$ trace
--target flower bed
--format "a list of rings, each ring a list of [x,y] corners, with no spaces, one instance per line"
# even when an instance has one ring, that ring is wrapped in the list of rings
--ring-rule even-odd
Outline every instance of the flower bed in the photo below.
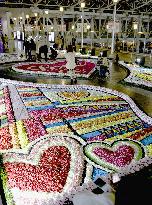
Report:
[[[17,72],[19,72],[31,74],[37,74],[61,76],[69,76],[66,66],[66,61],[55,61],[57,62],[43,63],[22,63],[14,66],[11,68]],[[92,72],[94,72],[96,66],[94,62],[84,61],[79,61],[79,62],[75,69],[75,73],[77,77],[86,77],[86,78],[90,76]]]
[[[16,54],[1,53],[0,56],[0,64],[8,63],[17,62],[25,61],[26,60],[25,57],[20,57]]]
[[[125,82],[137,85],[138,86],[143,86],[148,88],[152,88],[152,69],[148,68],[141,67],[135,64],[127,64],[121,61],[120,60],[119,65],[120,65],[126,68],[130,71],[130,73],[128,77],[124,79]]]
[[[45,85],[2,80],[2,82],[14,84],[17,92],[27,112],[29,117],[18,120],[15,117],[15,113],[8,124],[0,129],[0,133],[3,144],[0,148],[0,152],[3,153],[3,171],[2,178],[8,204],[11,204],[13,199],[16,205],[28,204],[32,205],[37,204],[51,204],[58,205],[62,203],[66,197],[85,187],[89,187],[96,178],[104,176],[109,177],[108,173],[121,172],[125,173],[125,170],[131,169],[138,163],[138,170],[140,166],[140,162],[152,156],[152,119],[139,110],[131,99],[127,96],[121,93],[104,88],[88,86]],[[3,89],[9,94],[9,87],[4,86]],[[9,107],[12,107],[10,99]]]

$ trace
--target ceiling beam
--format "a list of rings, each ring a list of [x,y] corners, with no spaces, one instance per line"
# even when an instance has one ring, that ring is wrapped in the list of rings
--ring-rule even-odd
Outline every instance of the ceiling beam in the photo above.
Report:
[[[142,5],[136,7],[132,10],[137,10],[147,5],[152,2],[152,0],[147,1],[149,0],[147,0],[144,4],[143,2]]]

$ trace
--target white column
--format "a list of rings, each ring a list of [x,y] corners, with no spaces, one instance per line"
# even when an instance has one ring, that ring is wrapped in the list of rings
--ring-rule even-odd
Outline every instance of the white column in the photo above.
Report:
[[[150,24],[150,19],[148,19],[147,26],[147,32],[149,32]]]
[[[93,45],[94,45],[93,41],[94,37],[94,20],[92,16],[91,23],[91,32],[92,30],[91,35],[91,50]]]
[[[64,24],[63,13],[61,16],[61,35],[64,36],[63,26]]]
[[[55,37],[56,37],[58,33],[58,29],[57,20],[55,17],[53,20],[54,25],[54,29]]]
[[[25,27],[25,15],[23,11],[22,13],[22,18],[21,29],[23,32],[23,24]]]
[[[116,5],[117,5],[115,2],[114,6],[113,19],[113,24],[112,37],[112,41],[111,50],[111,54],[115,53],[114,52],[115,36],[115,28],[116,14]]]
[[[146,44],[146,36],[144,39],[144,45],[143,52],[145,52]]]
[[[45,16],[43,16],[43,27],[45,27]],[[45,14],[44,13],[44,15],[45,15]]]
[[[136,44],[137,42],[136,49],[136,53],[139,53],[139,36],[138,32],[141,32],[142,24],[141,18],[139,15],[138,20],[138,29],[136,33]]]
[[[107,33],[107,47],[108,49],[109,39],[109,35],[108,28],[109,30],[109,25],[107,23],[106,27]]]
[[[49,19],[48,14],[46,18],[47,23],[46,28],[47,34],[47,38],[48,36],[48,23]]]
[[[6,13],[7,23],[7,29],[8,43],[8,47],[9,53],[11,50],[11,45],[10,41],[11,35],[11,30],[10,21],[11,13],[9,12]]]
[[[134,42],[133,46],[134,44],[133,49],[133,53],[134,51],[134,50],[136,42],[135,37],[136,39],[136,32],[135,34],[136,30],[134,30]]]
[[[100,13],[99,20],[99,39],[101,36],[101,15]]]
[[[84,34],[83,36],[84,32],[83,34],[84,30],[84,11],[82,7],[82,11],[81,22],[81,48],[83,48]]]
[[[35,19],[36,23],[35,21],[36,33],[37,39],[39,39],[39,33],[38,24],[39,18],[40,17],[36,16],[36,21]]]
[[[126,16],[125,28],[125,36],[127,36],[127,32],[128,22],[128,18]]]

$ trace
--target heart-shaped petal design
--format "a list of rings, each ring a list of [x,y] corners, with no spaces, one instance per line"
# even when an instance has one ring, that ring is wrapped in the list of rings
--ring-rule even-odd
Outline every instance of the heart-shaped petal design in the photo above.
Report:
[[[114,141],[111,145],[104,142],[95,142],[87,144],[84,148],[84,152],[87,158],[87,161],[91,162],[95,167],[98,167],[103,169],[107,171],[118,171],[128,165],[134,162],[139,160],[144,157],[145,153],[145,152],[144,148],[142,144],[136,141],[125,139],[127,140],[120,140]]]
[[[80,150],[80,146],[74,139],[66,137],[56,136],[58,137],[45,137],[34,142],[28,147],[28,152],[24,154],[22,153],[9,153],[4,155],[4,164],[7,175],[8,181],[8,187],[12,193],[16,204],[17,205],[21,204],[21,198],[25,200],[22,201],[31,200],[36,200],[41,198],[42,202],[47,203],[45,200],[51,200],[62,196],[63,194],[68,193],[76,187],[79,186],[82,180],[82,176],[84,165],[83,154]],[[41,193],[41,197],[37,196]]]

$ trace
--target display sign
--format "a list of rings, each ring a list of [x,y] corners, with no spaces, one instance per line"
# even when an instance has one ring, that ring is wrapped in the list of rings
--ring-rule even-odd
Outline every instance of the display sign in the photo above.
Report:
[[[17,33],[15,31],[14,33],[14,39],[18,38],[17,37]]]
[[[17,38],[19,41],[21,37],[20,32],[21,31],[17,31]]]
[[[49,32],[49,42],[54,42],[55,41],[55,37],[54,32]]]
[[[24,37],[24,32],[22,32],[22,39],[20,39],[24,41],[25,35]]]

